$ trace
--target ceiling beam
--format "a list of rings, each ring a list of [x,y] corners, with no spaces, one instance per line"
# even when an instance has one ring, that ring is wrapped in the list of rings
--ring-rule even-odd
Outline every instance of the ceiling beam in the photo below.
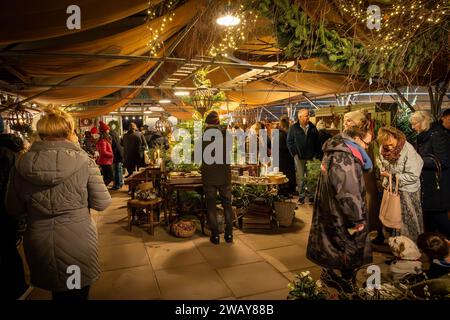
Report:
[[[195,87],[178,87],[164,86],[142,85],[98,85],[76,84],[50,84],[48,85],[34,84],[29,87],[55,87],[78,88],[87,88],[98,89],[107,88],[130,89],[139,89],[137,88],[146,89],[162,89],[181,90],[194,91],[198,89]],[[305,91],[293,89],[256,89],[228,88],[217,87],[209,89],[214,90],[230,91],[243,92],[287,92],[302,93]]]
[[[249,64],[236,63],[230,62],[217,61],[213,58],[209,59],[191,59],[172,57],[157,57],[134,55],[124,55],[102,54],[94,54],[70,52],[32,52],[10,51],[0,51],[0,57],[53,57],[57,58],[88,59],[122,60],[141,61],[155,61],[169,63],[175,63],[179,64],[192,63],[207,65],[222,66],[226,67],[255,69],[266,70],[285,70],[286,66],[280,65],[271,67]]]

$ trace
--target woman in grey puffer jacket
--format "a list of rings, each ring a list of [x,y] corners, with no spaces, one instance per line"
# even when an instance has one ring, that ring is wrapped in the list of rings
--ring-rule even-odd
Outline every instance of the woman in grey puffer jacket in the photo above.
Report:
[[[26,214],[28,221],[24,239],[24,247],[31,274],[31,283],[35,286],[52,291],[54,300],[65,299],[87,299],[90,285],[99,278],[100,268],[98,259],[96,227],[90,216],[89,208],[100,211],[105,210],[112,201],[97,166],[82,149],[73,142],[74,125],[70,115],[57,109],[47,109],[46,114],[38,121],[37,128],[41,141],[35,142],[27,152],[19,158],[11,172],[6,200],[8,211],[12,215]],[[79,287],[77,287],[76,271],[71,266],[79,267],[80,275]]]

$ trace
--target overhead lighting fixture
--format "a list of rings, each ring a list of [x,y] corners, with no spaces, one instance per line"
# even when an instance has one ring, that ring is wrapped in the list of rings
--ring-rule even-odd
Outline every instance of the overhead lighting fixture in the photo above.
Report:
[[[189,91],[178,91],[174,92],[174,95],[177,96],[189,96]]]
[[[159,103],[162,104],[166,104],[171,103],[171,100],[167,99],[163,99],[159,100]]]
[[[167,81],[178,81],[181,79],[175,78],[167,78]]]
[[[184,77],[188,74],[184,73],[177,73],[179,72],[175,73],[174,72],[173,76],[182,76]]]
[[[143,114],[152,114],[153,112],[149,110],[147,110],[143,112],[145,113]]]
[[[196,70],[197,68],[198,67],[193,67],[183,66],[178,69],[185,70]]]
[[[234,16],[230,14],[227,14],[227,15],[219,17],[216,21],[216,23],[222,26],[229,27],[238,25],[240,22],[240,18]]]

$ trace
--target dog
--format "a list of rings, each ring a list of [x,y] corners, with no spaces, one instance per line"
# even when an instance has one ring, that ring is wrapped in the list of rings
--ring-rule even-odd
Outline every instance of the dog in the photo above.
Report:
[[[390,265],[389,270],[390,275],[393,280],[400,280],[407,275],[414,274],[420,274],[423,272],[422,267],[422,262],[420,261],[421,253],[414,241],[404,236],[397,236],[395,237],[390,237],[388,242],[393,255],[395,256],[395,261]]]

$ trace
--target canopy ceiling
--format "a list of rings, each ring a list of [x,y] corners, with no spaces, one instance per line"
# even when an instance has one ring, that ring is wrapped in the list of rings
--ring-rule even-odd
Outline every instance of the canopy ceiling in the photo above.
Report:
[[[367,89],[367,84],[356,80],[349,81],[347,75],[337,73],[314,59],[295,61],[288,66],[288,61],[280,61],[280,51],[276,46],[269,21],[259,18],[256,31],[250,34],[234,53],[213,61],[208,56],[209,46],[222,38],[223,31],[213,23],[227,1],[190,0],[174,2],[179,4],[170,13],[175,14],[171,22],[169,13],[145,23],[149,0],[80,0],[76,3],[81,7],[82,21],[82,30],[70,30],[66,29],[66,8],[74,2],[66,0],[19,1],[1,1],[0,10],[0,88],[38,104],[77,105],[83,107],[73,114],[81,117],[95,117],[118,109],[143,92],[154,102],[161,97],[170,97],[174,104],[163,107],[174,116],[185,118],[191,115],[193,109],[174,96],[167,82],[180,67],[189,64],[189,59],[194,58],[202,62],[196,64],[196,69],[210,65],[213,71],[208,74],[213,87],[222,88],[233,106],[242,101],[251,106],[258,106],[285,101],[302,95],[315,96]],[[150,55],[149,43],[154,35],[149,29],[160,30],[158,40],[164,44],[155,56],[164,60],[142,58]],[[175,85],[179,87],[193,87],[192,74],[181,78]],[[314,16],[317,1],[301,1],[304,10]],[[331,11],[325,16],[334,23],[343,23],[342,17]],[[168,1],[150,0],[154,8],[163,8]],[[273,68],[278,63],[286,65],[284,70]],[[104,96],[115,98],[105,103],[100,102]],[[140,85],[144,83],[148,85],[143,91],[133,85]],[[188,59],[184,64],[172,58]]]

